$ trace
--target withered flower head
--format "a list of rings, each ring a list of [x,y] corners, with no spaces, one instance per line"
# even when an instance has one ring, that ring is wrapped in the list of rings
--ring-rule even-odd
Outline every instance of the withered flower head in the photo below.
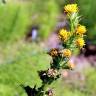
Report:
[[[47,75],[50,77],[56,77],[58,74],[57,70],[53,69],[48,69]]]
[[[53,50],[52,48],[48,54],[53,57],[59,56],[58,55],[58,51],[60,51],[56,48],[53,48]]]
[[[47,93],[48,95],[49,96],[53,96],[53,90],[51,89],[49,89]]]

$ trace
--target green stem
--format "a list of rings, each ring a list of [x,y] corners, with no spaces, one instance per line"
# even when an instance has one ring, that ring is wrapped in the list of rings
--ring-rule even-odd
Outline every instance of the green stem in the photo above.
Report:
[[[74,20],[70,19],[71,28],[71,32],[74,32],[74,28],[73,21]]]

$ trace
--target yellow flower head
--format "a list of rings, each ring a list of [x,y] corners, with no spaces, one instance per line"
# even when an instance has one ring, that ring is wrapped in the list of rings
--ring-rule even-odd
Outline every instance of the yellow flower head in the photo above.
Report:
[[[71,50],[67,49],[63,49],[65,50],[62,50],[63,56],[69,58],[70,57],[72,53]]]
[[[80,25],[77,27],[76,34],[80,35],[84,35],[82,34],[86,33],[86,27],[82,25]]]
[[[85,42],[83,38],[78,38],[75,43],[76,43],[77,46],[81,48],[85,45]]]
[[[59,56],[58,55],[58,49],[54,48],[50,50],[49,55],[53,57]]]
[[[68,65],[70,69],[74,69],[75,68],[75,64],[71,62],[68,62]]]
[[[78,9],[77,4],[69,4],[64,7],[65,12],[69,13],[73,13],[78,12]]]
[[[68,30],[62,29],[59,31],[59,38],[65,42],[68,40],[70,34],[68,34],[70,33],[66,31]]]

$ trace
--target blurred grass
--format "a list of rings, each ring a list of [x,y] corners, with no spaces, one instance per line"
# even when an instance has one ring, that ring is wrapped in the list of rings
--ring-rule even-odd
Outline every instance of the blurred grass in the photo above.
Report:
[[[77,87],[73,84],[71,84],[71,85],[65,82],[64,79],[58,80],[59,81],[54,83],[50,86],[53,88],[54,88],[56,93],[55,92],[55,96],[96,96],[96,83],[95,85],[96,79],[96,73],[95,69],[90,67],[90,69],[88,69],[84,70],[83,74],[85,77],[84,86],[80,87],[82,86],[77,86]],[[73,81],[75,82],[79,82],[77,83],[81,84],[83,83],[79,81]]]
[[[27,32],[32,31],[28,29],[31,25],[31,27],[35,25],[40,27],[39,32],[40,33],[38,33],[41,39],[43,39],[47,37],[48,37],[49,33],[51,33],[56,23],[56,18],[58,14],[59,10],[58,12],[58,6],[56,2],[55,4],[55,0],[51,1],[46,1],[46,0],[42,2],[36,0],[32,0],[32,1],[24,3],[23,4],[23,0],[22,3],[11,2],[13,1],[7,3],[4,5],[0,4],[0,23],[1,21],[0,26],[0,42],[4,42],[5,43],[17,41],[26,36]],[[41,6],[42,4],[42,8]]]
[[[86,25],[88,30],[87,35],[87,40],[89,40],[94,44],[96,44],[96,38],[95,40],[96,34],[96,27],[95,20],[96,16],[95,11],[96,13],[96,6],[95,8],[96,4],[96,1],[88,0],[78,0],[78,4],[80,7],[80,14],[83,14],[82,19],[83,19],[81,23]]]
[[[7,4],[9,5],[1,6],[0,7],[0,15],[1,13],[0,18],[0,23],[1,21],[0,26],[0,42],[7,42],[8,44],[9,40],[11,42],[15,40],[15,41],[23,37],[25,32],[28,25],[28,17],[26,13],[25,15],[26,11],[27,10],[24,10],[22,6],[16,5],[15,6],[12,4]]]

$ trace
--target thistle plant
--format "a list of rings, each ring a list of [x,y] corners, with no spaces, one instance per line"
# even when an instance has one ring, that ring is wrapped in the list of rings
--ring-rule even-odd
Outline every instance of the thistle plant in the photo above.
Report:
[[[77,48],[82,49],[85,44],[85,43],[84,39],[83,39],[85,35],[84,35],[86,32],[86,27],[80,24],[79,25],[80,19],[80,17],[78,13],[79,12],[79,8],[78,8],[77,4],[69,4],[64,7],[64,12],[66,15],[67,19],[69,22],[69,29],[67,28],[63,28],[59,30],[58,35],[59,40],[60,38],[61,44],[62,47],[58,48],[52,48],[48,53],[52,58],[52,60],[50,64],[50,68],[46,70],[42,70],[38,72],[39,76],[42,81],[42,83],[41,87],[37,88],[36,87],[35,85],[34,88],[31,88],[30,91],[27,91],[28,94],[28,92],[31,93],[27,96],[54,96],[54,92],[53,89],[49,88],[48,89],[48,85],[49,85],[55,81],[60,78],[61,75],[60,70],[65,69],[73,70],[72,69],[74,68],[74,64],[72,64],[69,62],[70,58],[74,52],[75,49]],[[28,85],[27,87],[24,88],[27,89]]]

